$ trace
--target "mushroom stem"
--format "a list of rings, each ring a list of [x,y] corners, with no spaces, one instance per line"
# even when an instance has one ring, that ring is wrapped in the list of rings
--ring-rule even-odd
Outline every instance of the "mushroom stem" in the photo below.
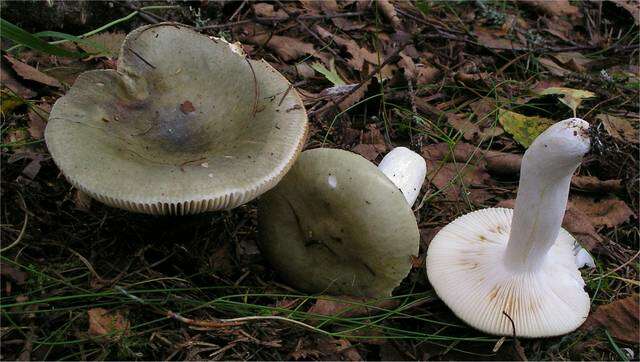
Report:
[[[426,173],[426,163],[422,156],[404,147],[396,147],[383,158],[378,167],[401,191],[410,206],[413,205],[418,196],[425,179]]]
[[[572,175],[589,149],[590,141],[588,132],[589,126],[587,122],[578,118],[572,118],[557,123],[553,125],[536,138],[524,155],[521,167],[520,180],[505,258],[505,265],[515,271],[535,271],[541,266],[548,252],[558,237],[566,207]]]

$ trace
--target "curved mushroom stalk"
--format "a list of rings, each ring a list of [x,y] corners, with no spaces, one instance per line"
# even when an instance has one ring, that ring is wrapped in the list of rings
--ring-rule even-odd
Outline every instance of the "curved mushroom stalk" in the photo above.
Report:
[[[574,252],[575,240],[561,225],[567,202],[571,177],[589,148],[588,122],[573,118],[556,123],[540,135],[532,144],[524,155],[515,210],[499,208],[479,210],[462,216],[443,228],[430,243],[426,261],[428,278],[438,295],[453,311],[456,315],[477,329],[493,334],[504,335],[515,334],[522,337],[540,337],[561,335],[574,330],[584,322],[589,312],[590,300],[584,289],[584,284],[576,262],[583,262],[583,254]]]
[[[413,205],[418,196],[426,176],[426,163],[423,157],[407,148],[403,147],[396,147],[383,158],[378,167],[402,192],[410,207]]]
[[[558,237],[568,198],[571,178],[590,146],[590,140],[588,132],[589,124],[581,119],[573,118],[555,124],[539,136],[525,153],[522,161],[519,186],[505,259],[506,265],[514,270],[534,271],[540,267],[546,255]]]

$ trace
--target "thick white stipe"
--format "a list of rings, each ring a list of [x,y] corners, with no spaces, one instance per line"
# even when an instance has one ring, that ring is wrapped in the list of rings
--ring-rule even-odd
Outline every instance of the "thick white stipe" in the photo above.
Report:
[[[426,163],[423,157],[405,147],[396,147],[383,158],[378,167],[401,191],[410,206],[413,205],[418,196],[426,176]]]

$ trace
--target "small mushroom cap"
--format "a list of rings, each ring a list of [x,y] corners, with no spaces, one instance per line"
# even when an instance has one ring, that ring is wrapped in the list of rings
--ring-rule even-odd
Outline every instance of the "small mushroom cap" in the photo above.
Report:
[[[266,62],[250,60],[239,54],[226,42],[209,38],[180,25],[165,23],[138,28],[129,34],[122,45],[117,70],[100,70],[83,73],[66,95],[55,102],[45,133],[47,145],[54,160],[71,184],[100,201],[109,205],[133,211],[155,214],[188,214],[212,210],[227,209],[246,203],[274,186],[297,158],[306,137],[307,119],[302,102],[287,80]]]
[[[419,233],[415,217],[400,190],[372,163],[360,156],[347,151],[332,149],[314,149],[303,152],[291,170],[275,188],[260,198],[259,213],[260,246],[268,260],[286,281],[301,290],[334,294],[375,297],[389,296],[411,269],[411,256],[418,253]]]
[[[513,210],[502,208],[490,208],[473,212],[460,217],[443,228],[430,243],[426,260],[428,279],[438,295],[458,317],[475,328],[490,334],[510,335],[514,333],[511,323],[503,311],[513,319],[516,335],[524,337],[543,337],[561,335],[573,331],[585,321],[590,307],[590,299],[584,288],[585,284],[574,261],[573,248],[575,240],[566,230],[562,229],[540,268],[534,272],[514,272],[508,269],[502,261],[508,241]]]

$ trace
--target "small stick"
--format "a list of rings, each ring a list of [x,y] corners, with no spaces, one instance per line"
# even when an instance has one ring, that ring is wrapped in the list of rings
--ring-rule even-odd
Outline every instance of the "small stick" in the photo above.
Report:
[[[189,325],[208,328],[221,328],[237,326],[244,324],[244,322],[238,321],[231,321],[209,320],[196,320],[188,318],[183,317],[178,314],[171,311],[167,311],[167,317]]]

